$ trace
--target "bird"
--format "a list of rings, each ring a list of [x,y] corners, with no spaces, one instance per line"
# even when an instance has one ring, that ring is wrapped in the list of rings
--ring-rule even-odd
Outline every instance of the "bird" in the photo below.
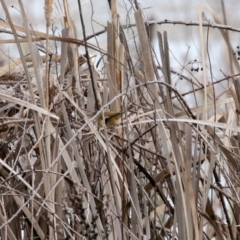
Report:
[[[99,115],[98,119],[98,123],[100,126],[104,126],[105,125],[110,128],[114,127],[122,122],[121,121],[121,120],[123,112],[104,111],[104,113],[102,114]],[[103,120],[103,114],[104,114],[104,118],[105,122]]]

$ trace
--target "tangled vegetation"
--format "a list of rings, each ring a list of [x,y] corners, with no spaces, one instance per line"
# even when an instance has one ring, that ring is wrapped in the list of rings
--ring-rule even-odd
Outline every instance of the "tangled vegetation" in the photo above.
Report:
[[[63,1],[64,11],[62,36],[51,35],[53,1],[45,1],[46,33],[30,28],[22,1],[18,0],[24,26],[20,26],[11,18],[5,1],[1,0],[1,5],[8,21],[0,20],[1,30],[14,38],[0,40],[0,44],[11,43],[17,46],[20,58],[11,60],[0,68],[0,172],[1,192],[0,231],[1,239],[177,239],[183,240],[220,239],[239,239],[240,212],[239,185],[240,156],[239,152],[240,130],[239,124],[240,100],[238,51],[234,57],[228,33],[239,30],[221,23],[213,13],[215,23],[187,22],[165,20],[158,22],[144,20],[143,11],[134,0],[131,6],[134,11],[135,24],[126,26],[120,26],[117,1],[111,0],[112,22],[105,23],[107,28],[90,36],[86,36],[81,5],[79,0],[79,19],[84,38],[80,40],[76,37],[75,24],[70,17],[67,0]],[[157,48],[150,42],[151,26],[158,24],[173,24],[186,25],[186,28],[198,27],[202,33],[208,33],[209,29],[218,29],[228,48],[230,67],[229,74],[220,79],[207,79],[206,75],[213,72],[209,59],[211,59],[204,38],[201,38],[202,60],[192,60],[190,70],[184,67],[180,72],[171,67],[168,36],[167,32],[157,32]],[[89,43],[89,39],[107,33],[107,50]],[[173,76],[192,87],[183,93],[172,83]],[[134,54],[125,33],[129,28],[133,29],[136,49]],[[215,85],[228,82],[223,92],[217,94]],[[26,43],[30,54],[25,56],[22,43]],[[56,43],[61,50],[59,55],[53,50]],[[196,103],[190,104],[187,99],[191,95]],[[88,49],[95,50],[96,55],[91,55]],[[83,47],[84,53],[78,51],[79,46]],[[111,118],[118,116],[118,120]]]

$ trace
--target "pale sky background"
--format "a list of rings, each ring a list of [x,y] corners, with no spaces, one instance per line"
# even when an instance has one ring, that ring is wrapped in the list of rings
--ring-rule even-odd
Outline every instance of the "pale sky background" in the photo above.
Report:
[[[140,0],[139,2],[144,11],[145,19],[150,18],[156,21],[160,21],[166,19],[188,21],[198,21],[198,13],[200,7],[208,19],[212,20],[211,14],[206,7],[205,1],[197,0],[173,0],[169,1],[163,0]],[[93,30],[91,24],[91,16],[94,20],[94,31],[96,32],[102,29],[111,19],[111,13],[109,9],[107,0],[94,0],[90,1],[86,0],[81,0],[86,27],[87,35],[92,34]],[[198,30],[197,27],[188,27],[180,25],[169,25],[156,26],[155,32],[164,30],[168,31],[169,39],[171,43],[171,47],[177,49],[173,52],[179,52],[180,55],[186,53],[182,44],[187,44],[191,45],[189,39],[194,38],[195,33],[198,34]],[[30,21],[34,28],[41,31],[45,31],[44,8],[44,0],[23,0],[26,12]],[[234,0],[223,0],[226,8],[228,25],[240,28],[239,13],[240,1]],[[126,24],[126,22],[134,23],[134,11],[130,9],[130,5],[128,1],[118,0],[119,6],[120,20],[122,24]],[[78,37],[82,39],[80,20],[78,13],[77,0],[69,0],[71,15],[78,29]],[[12,0],[12,1],[6,0],[11,14],[15,19],[15,23],[21,25],[22,20],[18,5],[18,0]],[[62,9],[60,9],[59,4],[62,1],[55,0],[54,21],[54,25],[57,26],[60,34],[62,27],[61,23],[62,22],[61,15]],[[206,1],[206,3],[210,5],[222,21],[221,1],[214,0]],[[104,37],[98,37],[102,47],[105,48],[106,44]],[[4,20],[5,18],[4,14],[0,4],[1,16]],[[233,35],[233,41],[240,38]],[[10,55],[14,54],[9,48]],[[129,11],[127,15],[126,7]],[[10,7],[14,5],[14,9]],[[197,41],[199,39],[191,39]],[[8,39],[11,36],[7,36]],[[216,39],[217,42],[220,39]]]
[[[200,8],[208,20],[213,23],[212,15],[206,7],[206,3],[210,6],[221,21],[223,20],[221,1],[213,0],[173,0],[169,1],[163,0],[142,0],[138,1],[144,11],[145,18],[157,21],[162,21],[166,19],[172,20],[191,21],[199,21],[198,13]],[[169,25],[154,26],[154,34],[153,43],[157,56],[159,56],[159,51],[156,39],[156,32],[168,31],[169,46],[171,51],[170,55],[171,59],[171,67],[176,71],[181,72],[184,67],[190,70],[192,64],[187,64],[195,59],[201,61],[199,34],[199,28],[195,26],[188,26],[167,24]],[[103,29],[107,25],[107,21],[111,21],[111,14],[107,0],[93,0],[91,1],[85,0],[81,1],[87,34],[88,35]],[[224,74],[230,74],[228,57],[226,45],[218,29],[210,29],[209,36],[209,50],[211,57],[211,62],[215,79],[223,78]],[[30,22],[35,30],[45,31],[44,8],[44,0],[22,0]],[[240,1],[234,0],[223,0],[226,10],[228,25],[236,28],[240,28],[239,13],[240,5]],[[134,11],[130,9],[129,1],[118,0],[118,4],[121,24],[134,23]],[[82,40],[82,34],[77,2],[76,0],[69,0],[69,7],[71,12],[71,16],[78,30],[78,38]],[[60,6],[61,0],[55,0],[55,9],[53,15],[53,19],[54,27],[58,27],[56,35],[60,35],[63,27],[62,22],[62,10]],[[22,21],[17,0],[6,0],[11,14],[16,24],[21,25]],[[2,46],[3,51],[13,59],[18,56],[18,51],[12,44]],[[230,32],[230,41],[232,47],[235,51],[240,44],[240,33]],[[101,48],[106,49],[106,33],[97,38]],[[182,92],[186,91],[186,86],[183,81],[179,82],[177,75],[173,80],[179,89],[184,88]],[[132,31],[126,31],[130,46],[132,42]],[[7,39],[13,37],[10,35],[1,34],[0,37]],[[3,11],[0,4],[1,18],[6,19]],[[201,80],[201,73],[194,73],[194,76]],[[205,28],[204,37],[206,42],[207,27]],[[79,52],[84,53],[84,49],[79,48]],[[95,44],[95,38],[89,42]],[[208,72],[206,77],[210,77]],[[11,5],[15,6],[12,9]],[[91,50],[90,53],[94,54]]]

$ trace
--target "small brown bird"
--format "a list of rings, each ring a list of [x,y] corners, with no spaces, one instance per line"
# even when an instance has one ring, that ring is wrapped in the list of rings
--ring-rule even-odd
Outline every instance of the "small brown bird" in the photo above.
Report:
[[[109,111],[105,111],[104,113],[105,123],[104,123],[103,118],[103,114],[100,114],[98,118],[98,124],[102,126],[104,126],[104,124],[108,127],[110,128],[114,127],[119,124],[121,123],[122,114],[124,113],[120,112],[115,112]]]

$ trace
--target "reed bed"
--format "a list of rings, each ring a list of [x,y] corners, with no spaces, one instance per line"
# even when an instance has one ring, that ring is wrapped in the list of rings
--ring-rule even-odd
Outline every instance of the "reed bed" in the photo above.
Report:
[[[201,77],[188,78],[184,70],[180,73],[170,66],[168,32],[157,33],[158,48],[152,48],[148,32],[151,26],[160,22],[144,21],[143,12],[135,0],[133,5],[135,24],[126,26],[120,26],[117,1],[111,0],[112,21],[106,24],[106,29],[90,36],[86,35],[81,5],[79,0],[79,22],[75,24],[70,17],[67,0],[63,1],[64,11],[64,26],[61,37],[51,33],[53,1],[45,1],[46,32],[39,32],[29,26],[23,3],[19,0],[19,8],[22,14],[22,27],[13,21],[6,5],[6,1],[0,0],[8,21],[1,20],[0,27],[12,35],[12,39],[0,39],[0,44],[11,43],[17,46],[20,58],[11,60],[0,68],[0,188],[1,192],[0,231],[1,239],[167,239],[194,240],[207,239],[239,239],[240,235],[239,229],[240,221],[239,179],[240,161],[239,146],[240,136],[239,115],[240,111],[239,66],[237,58],[233,56],[228,31],[239,31],[221,22],[212,11],[216,23],[202,24],[201,16],[197,22],[189,22],[186,27],[190,28],[197,25],[200,30],[202,55],[201,66],[193,67],[194,72],[202,71]],[[210,28],[218,28],[227,45],[231,66],[227,77],[210,82],[206,77],[211,68],[207,60],[204,33]],[[107,118],[106,111],[120,112],[121,116],[120,124],[110,127],[98,125],[99,118]],[[125,34],[126,28],[135,28],[138,45],[138,57],[137,61],[130,48]],[[177,75],[191,83],[192,89],[186,92],[180,92],[172,82],[172,77]],[[107,32],[107,50],[89,43],[88,40]],[[215,90],[216,85],[224,81],[228,82],[223,99]],[[191,107],[185,97],[190,95],[195,96],[199,93],[202,97],[201,101],[196,97],[195,107]],[[82,28],[83,39],[79,40],[76,35],[76,24]],[[51,49],[53,43],[57,43],[61,50],[59,55]],[[28,46],[29,55],[24,54],[23,43]],[[79,46],[84,47],[84,54],[78,51]],[[91,55],[88,49],[95,50],[96,55]],[[168,20],[159,23],[172,24]],[[155,52],[159,53],[160,59],[156,58]],[[187,24],[179,21],[174,24]]]

